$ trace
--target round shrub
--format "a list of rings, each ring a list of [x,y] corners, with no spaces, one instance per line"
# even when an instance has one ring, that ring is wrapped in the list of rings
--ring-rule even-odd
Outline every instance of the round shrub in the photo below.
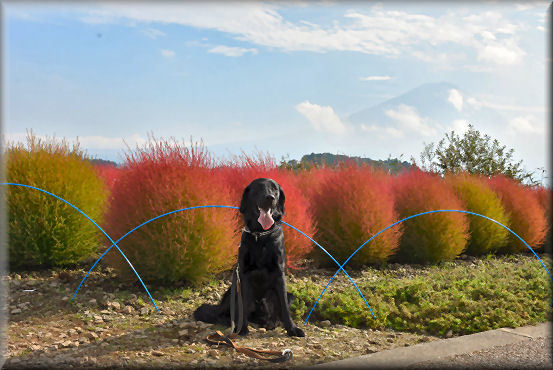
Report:
[[[64,202],[50,195],[34,189],[16,186],[8,186],[9,238],[9,263],[11,269],[30,269],[41,267],[65,266],[77,263],[92,257],[97,251],[100,240],[105,237],[90,221],[79,212]],[[106,188],[96,174],[92,165],[76,143],[70,146],[67,141],[53,138],[41,139],[30,133],[25,144],[9,144],[6,151],[7,163],[7,181],[33,186],[45,190],[66,200],[80,209],[99,225],[102,221],[106,195]]]
[[[317,241],[335,257],[341,264],[362,244],[378,232],[397,220],[397,215],[394,209],[394,201],[390,186],[389,177],[384,172],[372,169],[367,166],[348,165],[334,170],[328,168],[320,171],[326,171],[324,179],[318,188],[312,193],[311,203],[318,226],[316,237]],[[347,264],[353,267],[359,267],[384,262],[397,248],[401,232],[399,226],[385,231],[363,247]],[[330,266],[335,266],[334,262],[322,251],[315,249],[313,255],[320,264]]]
[[[463,252],[467,245],[469,223],[465,214],[454,212],[444,212],[418,216],[402,222],[404,230],[400,243],[399,251],[396,256],[398,261],[411,263],[434,263],[454,259]],[[444,209],[450,209],[463,210],[463,205],[451,188],[438,176],[430,174],[417,170],[411,170],[399,175],[394,184],[396,209],[401,219],[423,212]]]
[[[530,188],[503,176],[493,176],[489,181],[490,186],[499,196],[503,205],[508,213],[511,221],[509,228],[518,235],[533,249],[539,248],[543,243],[545,239],[547,226],[546,223],[545,210],[540,204],[537,198]],[[514,234],[509,233],[509,241],[503,250],[507,252],[517,252],[529,250]]]
[[[296,176],[290,171],[278,168],[273,158],[259,153],[255,156],[250,156],[243,154],[218,167],[218,172],[230,189],[233,200],[231,204],[238,206],[244,190],[249,183],[257,178],[271,178],[279,184],[285,193],[285,214],[282,220],[295,227],[311,237],[315,235],[316,225],[308,201],[300,189]],[[283,226],[287,263],[287,268],[298,268],[303,259],[308,255],[313,248],[317,248],[312,242],[303,235],[287,226]],[[238,220],[239,227],[243,228],[243,219]]]
[[[483,179],[467,174],[460,174],[447,176],[447,182],[452,186],[458,197],[464,204],[463,210],[480,214],[488,217],[506,226],[509,224],[509,220],[499,198],[495,192],[491,190]],[[498,250],[506,245],[509,237],[509,231],[493,222],[484,218],[473,215],[468,215],[470,237],[466,251],[466,253],[475,256]]]
[[[551,193],[551,189],[541,186],[534,188],[537,198],[540,204],[544,209],[546,214],[547,228],[547,232],[543,246],[550,248],[551,242],[552,223],[551,206],[551,200],[552,202]]]
[[[152,137],[146,145],[128,153],[119,176],[112,189],[110,206],[106,216],[106,228],[115,240],[145,221],[168,212],[193,206],[214,205],[232,205],[231,198],[227,189],[219,177],[214,176],[211,157],[201,143],[188,146],[174,140],[156,139]],[[235,262],[239,241],[236,226],[237,211],[232,209],[202,208],[178,212],[157,219],[136,230],[120,242],[120,247],[141,275],[148,280],[169,283],[185,281],[194,283],[203,280],[207,275],[231,268]],[[124,260],[115,249],[106,255],[107,260],[126,275],[134,276]]]

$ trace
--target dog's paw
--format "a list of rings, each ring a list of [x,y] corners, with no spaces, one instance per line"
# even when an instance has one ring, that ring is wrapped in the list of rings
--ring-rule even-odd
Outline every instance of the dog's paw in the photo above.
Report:
[[[295,326],[296,327],[292,327],[289,331],[288,329],[287,334],[290,336],[302,337],[305,337],[305,334],[302,329],[299,328]]]
[[[249,330],[247,326],[245,326],[241,329],[243,330],[240,330],[239,335],[241,336],[245,336],[249,334]]]

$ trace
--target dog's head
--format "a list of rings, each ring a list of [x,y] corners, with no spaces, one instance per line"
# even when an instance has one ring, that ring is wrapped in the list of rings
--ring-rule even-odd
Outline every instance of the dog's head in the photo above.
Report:
[[[280,221],[284,213],[284,208],[285,196],[281,186],[272,179],[258,178],[250,183],[244,190],[240,206],[240,211],[243,215],[246,224],[251,231],[260,231],[270,229],[276,222]]]

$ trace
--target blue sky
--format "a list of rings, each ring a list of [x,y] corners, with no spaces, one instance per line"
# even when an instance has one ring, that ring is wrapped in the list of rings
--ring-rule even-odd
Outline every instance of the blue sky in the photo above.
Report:
[[[547,37],[546,2],[427,2],[423,4],[319,1],[315,2],[176,3],[112,2],[77,4],[4,2],[4,136],[9,140],[22,140],[28,128],[37,134],[78,139],[91,155],[117,161],[126,141],[131,146],[143,144],[149,131],[158,137],[201,138],[217,157],[261,150],[277,157],[297,158],[314,151],[366,156],[377,159],[418,156],[425,142],[438,141],[451,128],[461,132],[467,125],[461,118],[449,121],[422,115],[423,107],[399,105],[382,113],[389,121],[354,124],[347,117],[427,83],[446,82],[456,87],[443,104],[450,104],[459,112],[470,107],[494,109],[504,120],[475,127],[513,148],[530,170],[548,166],[548,135],[546,101],[548,52],[546,46]]]

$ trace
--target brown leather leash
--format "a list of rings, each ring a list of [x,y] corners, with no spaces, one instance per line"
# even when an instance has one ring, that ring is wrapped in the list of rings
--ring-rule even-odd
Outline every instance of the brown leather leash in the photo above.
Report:
[[[285,349],[282,351],[277,351],[257,349],[246,347],[239,347],[231,340],[236,338],[239,334],[234,332],[236,328],[237,331],[241,330],[243,319],[243,311],[240,286],[239,269],[237,265],[233,272],[233,276],[231,290],[230,314],[231,324],[231,334],[226,336],[220,331],[216,331],[216,333],[206,336],[206,340],[208,343],[218,345],[225,344],[230,346],[238,352],[242,353],[250,357],[275,363],[285,362],[292,359],[293,354],[290,349]],[[235,297],[237,293],[238,299],[239,322],[237,327],[235,327]]]
[[[285,362],[291,359],[293,355],[291,349],[286,349],[282,351],[277,351],[257,349],[246,347],[240,347],[235,344],[231,339],[237,337],[236,333],[226,336],[220,331],[216,331],[216,333],[211,335],[207,336],[206,340],[211,344],[221,345],[222,344],[226,344],[234,348],[238,352],[242,353],[250,357],[275,363]]]

